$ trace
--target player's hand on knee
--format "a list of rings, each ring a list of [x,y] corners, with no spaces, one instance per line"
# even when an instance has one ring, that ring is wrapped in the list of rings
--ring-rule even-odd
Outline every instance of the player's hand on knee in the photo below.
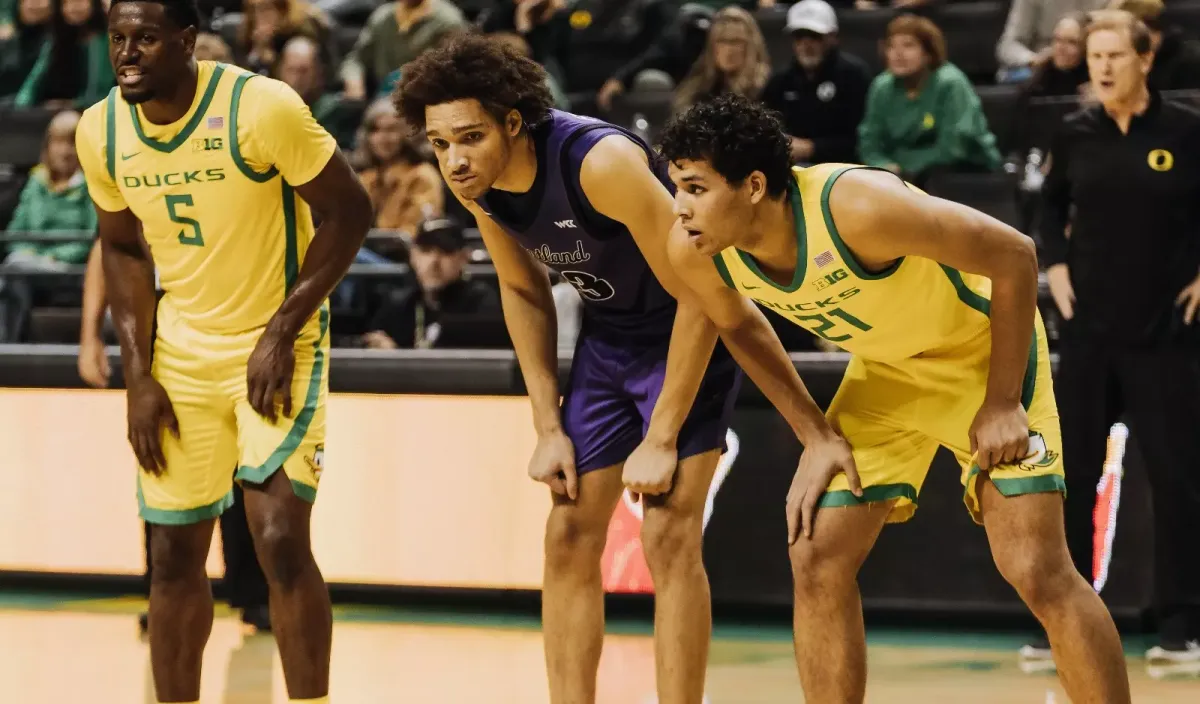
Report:
[[[997,465],[1017,463],[1029,455],[1029,429],[1026,411],[1020,402],[991,403],[985,400],[971,425],[969,432],[972,453],[980,470],[986,471]]]
[[[819,501],[832,479],[839,474],[845,474],[851,493],[861,498],[862,490],[851,446],[839,433],[832,432],[817,440],[811,440],[804,450],[787,496],[786,507],[789,545],[795,543],[801,532],[807,538],[811,538],[813,525]]]
[[[561,430],[540,436],[529,465],[529,475],[533,480],[547,484],[554,493],[565,496],[574,501],[577,497],[577,488],[578,480],[575,464],[574,448],[569,438]]]
[[[269,327],[259,339],[247,363],[247,399],[252,408],[260,415],[274,423],[277,418],[277,402],[281,408],[284,417],[292,417],[292,402],[291,391],[295,360],[294,340],[286,335],[275,333]]]
[[[162,435],[164,427],[178,439],[180,434],[178,421],[167,393],[160,383],[152,377],[129,385],[127,395],[128,439],[140,466],[157,477],[166,471],[166,461],[162,446]]]
[[[642,442],[627,459],[624,465],[622,478],[625,485],[633,495],[635,501],[639,500],[642,494],[659,495],[667,493],[671,488],[678,461],[677,449],[674,443],[667,444],[646,439]]]

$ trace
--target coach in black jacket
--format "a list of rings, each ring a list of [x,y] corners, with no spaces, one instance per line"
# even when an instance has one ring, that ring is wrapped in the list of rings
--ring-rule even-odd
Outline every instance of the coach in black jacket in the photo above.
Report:
[[[1200,662],[1200,569],[1196,546],[1200,531],[1200,111],[1165,98],[1146,85],[1153,57],[1149,29],[1126,12],[1106,11],[1095,14],[1086,35],[1090,85],[1099,103],[1069,115],[1051,147],[1051,169],[1043,188],[1045,218],[1041,230],[1051,291],[1064,320],[1056,385],[1067,470],[1066,533],[1074,561],[1086,577],[1093,574],[1092,512],[1096,488],[1102,472],[1108,428],[1124,416],[1144,458],[1153,498],[1155,529],[1155,600],[1159,613],[1161,643],[1147,654],[1151,664]]]

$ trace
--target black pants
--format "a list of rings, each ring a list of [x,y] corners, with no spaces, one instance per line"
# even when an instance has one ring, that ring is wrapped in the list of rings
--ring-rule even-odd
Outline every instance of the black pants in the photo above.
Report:
[[[268,589],[265,577],[257,558],[249,528],[244,505],[244,495],[239,483],[234,483],[234,504],[220,516],[220,524],[225,570],[224,582],[229,604],[232,608],[245,609],[268,605]],[[145,580],[148,593],[151,576],[151,524],[144,523],[146,553],[146,565]]]
[[[1084,577],[1093,578],[1093,514],[1097,485],[1102,475],[1108,431],[1116,421],[1124,418],[1144,457],[1153,502],[1155,538],[1155,605],[1159,613],[1161,637],[1174,642],[1200,636],[1200,501],[1200,351],[1179,348],[1152,350],[1116,349],[1063,341],[1055,386],[1062,427],[1067,493],[1065,512],[1067,541],[1073,561]]]

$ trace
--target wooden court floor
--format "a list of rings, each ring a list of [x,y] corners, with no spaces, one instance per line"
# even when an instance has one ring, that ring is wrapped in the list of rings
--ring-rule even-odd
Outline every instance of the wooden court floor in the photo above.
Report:
[[[333,704],[536,704],[547,702],[540,636],[534,621],[504,617],[460,617],[363,608],[336,608],[331,692]],[[0,700],[14,704],[85,702],[92,704],[154,704],[146,643],[138,637],[135,615],[142,605],[138,600],[74,600],[0,596]],[[871,633],[869,702],[896,704],[1064,704],[1068,701],[1052,676],[1021,674],[1015,652],[1022,639],[1018,636],[887,631]],[[803,701],[793,666],[788,629],[718,627],[712,649],[707,688],[710,704],[760,704]],[[287,700],[274,641],[268,636],[242,636],[239,622],[220,607],[204,660],[202,702],[210,704],[285,704]],[[599,681],[601,704],[647,704],[654,703],[652,645],[646,624],[617,624],[606,640]],[[1152,679],[1130,643],[1130,664],[1136,703],[1179,704],[1200,703],[1200,669],[1164,679]]]

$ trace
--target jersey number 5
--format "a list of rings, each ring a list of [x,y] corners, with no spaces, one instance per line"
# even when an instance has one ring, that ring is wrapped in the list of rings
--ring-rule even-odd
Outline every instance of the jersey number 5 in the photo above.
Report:
[[[171,221],[184,226],[178,235],[178,241],[184,245],[200,246],[204,245],[200,224],[194,219],[181,215],[177,211],[177,206],[183,206],[194,207],[192,195],[186,194],[179,195],[169,195],[165,197],[165,201]]]
[[[869,331],[873,327],[853,316],[838,308],[828,309],[827,314],[807,315],[799,315],[793,316],[800,321],[814,321],[820,324],[810,328],[813,333],[831,342],[840,342],[853,338],[852,334],[831,335],[827,333],[838,324],[829,317],[835,317],[861,331]]]

